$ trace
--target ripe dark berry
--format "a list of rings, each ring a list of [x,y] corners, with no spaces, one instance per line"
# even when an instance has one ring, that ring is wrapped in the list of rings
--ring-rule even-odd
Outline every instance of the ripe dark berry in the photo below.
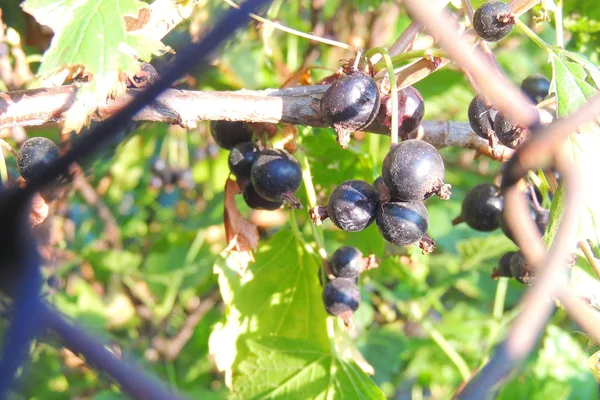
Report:
[[[522,81],[521,85],[521,89],[531,100],[535,105],[541,102],[548,96],[550,88],[551,82],[544,76],[540,74],[533,74]]]
[[[514,18],[511,13],[509,5],[499,1],[491,1],[484,4],[475,11],[473,18],[473,27],[479,37],[487,41],[493,42],[501,40],[509,34],[512,29],[514,22]]]
[[[495,148],[496,139],[493,127],[493,123],[496,112],[495,110],[485,104],[481,96],[477,95],[473,99],[469,105],[468,112],[468,117],[470,125],[474,133],[480,137],[487,140],[492,148]]]
[[[229,154],[228,163],[230,171],[239,180],[246,180],[250,179],[251,167],[259,152],[259,148],[254,144],[250,142],[243,142],[234,146]]]
[[[236,145],[242,142],[247,142],[251,141],[253,133],[246,125],[245,123],[238,121],[210,121],[210,133],[216,143],[221,147],[225,149],[230,150]]]
[[[444,199],[450,198],[449,185],[443,184],[444,172],[444,164],[441,156],[435,147],[428,143],[417,139],[410,139],[393,146],[384,159],[382,171],[383,179],[391,194],[391,198],[395,201],[422,201],[435,194]]]
[[[512,251],[510,252],[506,252],[499,260],[497,268],[494,268],[492,275],[492,279],[496,279],[500,277],[506,277],[510,278],[512,275],[510,269],[510,261],[512,257],[516,252]]]
[[[27,181],[34,179],[46,170],[51,163],[60,157],[60,150],[56,144],[47,138],[41,137],[33,137],[24,142],[18,153],[17,160],[17,165],[20,175]]]
[[[499,142],[508,147],[514,149],[518,148],[530,135],[530,130],[517,124],[503,114],[498,112],[494,120],[494,130],[499,141]]]
[[[424,115],[424,102],[420,92],[411,86],[407,86],[398,92],[398,127],[400,136],[406,138],[417,129]],[[381,105],[377,116],[378,122],[385,126],[391,131],[392,117],[392,98],[389,94],[382,97],[381,101]]]
[[[405,246],[416,243],[419,243],[423,250],[428,252],[433,249],[425,249],[424,247],[430,239],[426,238],[426,234],[428,226],[428,214],[427,210],[422,202],[390,202],[382,204],[377,214],[376,221],[380,232],[387,241],[399,246]],[[424,238],[427,240],[421,243]]]
[[[283,201],[279,200],[275,201],[271,201],[263,198],[257,193],[252,184],[247,184],[243,192],[243,197],[246,203],[249,207],[253,209],[264,210],[274,210],[279,209],[283,205]]]
[[[344,148],[347,147],[350,139],[350,134],[355,131],[364,128],[373,122],[377,115],[380,105],[380,96],[378,87],[374,80],[369,76],[357,70],[352,70],[344,77],[335,81],[326,91],[320,101],[320,107],[321,115],[324,121],[335,129],[338,135],[338,141]]]
[[[527,262],[522,252],[517,250],[512,256],[510,260],[510,274],[519,282],[531,286],[535,281],[536,276],[535,271],[531,265]]]
[[[259,195],[265,199],[273,202],[285,200],[294,207],[298,208],[302,208],[300,202],[294,195],[301,183],[302,179],[302,171],[300,165],[293,157],[283,150],[277,150],[267,149],[260,152],[253,163],[251,169],[251,181],[254,188]]]
[[[328,205],[325,207],[316,207],[310,211],[311,218],[318,226],[325,218],[330,218],[333,224],[337,227],[345,231],[354,232],[362,230],[368,226],[374,221],[379,204],[379,196],[374,187],[366,182],[358,180],[350,180],[342,183],[336,187],[330,196]]]
[[[374,268],[377,266],[377,262],[374,256],[364,257],[361,251],[354,247],[350,246],[343,246],[336,250],[332,256],[330,263],[331,271],[335,277],[339,277],[355,279],[365,270]]]
[[[354,281],[354,280],[346,278],[335,278],[326,284],[323,291],[322,298],[327,312],[332,315],[343,318],[347,325],[351,325],[352,317],[354,313],[358,308],[360,303],[360,293]]]
[[[484,183],[476,186],[469,191],[465,197],[462,203],[461,217],[467,225],[473,229],[484,232],[493,231],[499,227],[498,219],[503,209],[503,198],[500,194],[499,189],[496,185]]]

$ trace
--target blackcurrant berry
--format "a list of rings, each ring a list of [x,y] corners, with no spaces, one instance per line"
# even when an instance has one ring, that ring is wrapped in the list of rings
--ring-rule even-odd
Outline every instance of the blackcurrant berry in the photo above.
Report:
[[[497,268],[494,268],[492,274],[492,278],[496,279],[500,277],[506,277],[510,278],[512,275],[510,269],[510,261],[515,252],[511,251],[512,252],[506,252],[499,260]]]
[[[399,246],[405,246],[420,242],[426,235],[428,224],[428,213],[426,208],[422,202],[389,202],[381,205],[376,218],[377,225],[382,236],[388,241]]]
[[[362,230],[368,226],[374,221],[379,204],[379,196],[374,187],[366,182],[358,180],[350,180],[342,183],[336,187],[330,196],[328,205],[325,207],[316,207],[310,211],[311,217],[316,224],[320,224],[323,219],[330,218],[335,226],[345,231],[354,232]]]
[[[502,113],[498,112],[494,120],[494,130],[499,141],[499,142],[508,147],[514,149],[518,148],[530,135],[530,130],[517,124]]]
[[[485,104],[481,96],[477,95],[473,99],[469,105],[468,110],[468,119],[473,132],[482,138],[488,140],[490,147],[494,148],[496,140],[493,125],[494,118],[496,114],[495,110]]]
[[[537,104],[544,100],[548,95],[549,93],[551,82],[544,76],[540,74],[533,74],[522,81],[521,85],[521,89],[531,100],[535,104]]]
[[[299,200],[293,195],[299,187],[302,181],[302,171],[298,162],[289,154],[282,150],[277,150],[267,149],[260,152],[253,163],[251,169],[251,181],[257,193],[262,197],[273,202],[284,200],[294,207],[298,208],[302,207]]]
[[[46,170],[50,164],[60,157],[60,150],[56,144],[47,138],[41,137],[36,137],[26,140],[18,152],[17,161],[17,165],[20,175],[27,181],[34,179]]]
[[[351,325],[352,317],[354,313],[358,308],[360,303],[360,293],[355,283],[352,279],[344,278],[335,278],[326,284],[323,291],[322,298],[327,312],[331,315],[343,318],[346,323]]]
[[[250,142],[243,142],[234,146],[231,150],[228,160],[229,169],[233,175],[240,180],[248,180],[250,177],[252,164],[256,158],[259,152],[259,148],[254,144]]]
[[[348,145],[351,133],[366,127],[373,122],[377,115],[380,105],[380,96],[378,87],[374,80],[369,76],[357,70],[352,70],[343,78],[335,81],[326,91],[320,101],[320,109],[322,118],[327,124],[335,129],[338,135],[338,141],[344,148]]]
[[[422,97],[418,90],[410,86],[398,91],[398,128],[400,136],[406,138],[417,129],[424,115],[424,102]],[[381,101],[381,105],[377,116],[378,122],[387,128],[391,131],[392,117],[392,96],[388,94],[382,97]]]
[[[417,139],[410,139],[402,142],[392,147],[386,156],[383,163],[382,174],[385,183],[390,191],[392,200],[397,201],[421,201],[435,194],[444,199],[450,198],[449,185],[444,185],[443,181],[444,175],[444,163],[440,154],[431,144]]]
[[[544,234],[545,230],[547,226],[550,212],[547,210],[542,208],[538,208],[530,203],[529,204],[529,216],[535,223],[537,227],[540,234]],[[504,212],[501,212],[498,217],[498,223],[502,231],[510,240],[514,241],[514,236],[505,219]]]
[[[486,232],[496,230],[499,226],[498,219],[503,209],[503,198],[500,194],[499,189],[496,185],[484,183],[476,186],[469,191],[465,197],[462,203],[461,217],[468,226],[478,231]]]
[[[522,252],[518,251],[511,256],[510,263],[510,274],[519,282],[531,286],[535,281],[536,276],[535,271],[531,265],[527,262]]]
[[[376,267],[377,263],[374,256],[364,257],[361,251],[354,247],[350,246],[343,246],[335,251],[330,261],[330,265],[333,275],[337,277],[356,279],[363,271]]]
[[[498,1],[490,1],[479,7],[475,12],[473,18],[473,27],[479,37],[487,41],[493,42],[501,40],[509,34],[512,29],[514,22],[514,18],[511,13],[510,7],[505,3]]]
[[[274,210],[279,209],[283,205],[283,201],[279,200],[275,201],[271,201],[263,198],[257,193],[252,184],[247,184],[243,191],[243,197],[245,201],[248,206],[253,209],[264,210]]]
[[[210,132],[215,142],[221,147],[225,149],[230,150],[236,145],[243,142],[247,142],[251,141],[253,133],[247,126],[245,123],[238,121],[210,121]]]

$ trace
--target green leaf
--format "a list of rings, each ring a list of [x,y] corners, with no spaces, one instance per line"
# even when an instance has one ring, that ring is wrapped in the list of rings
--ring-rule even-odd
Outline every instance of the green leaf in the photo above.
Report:
[[[44,54],[38,73],[41,77],[47,77],[65,69],[74,68],[81,68],[92,76],[90,89],[98,100],[104,101],[108,95],[119,90],[119,76],[121,72],[132,74],[136,72],[139,66],[138,58],[148,61],[153,53],[157,53],[165,47],[159,41],[152,39],[142,31],[130,32],[126,30],[125,16],[137,18],[139,10],[147,5],[137,0],[27,0],[22,5],[23,10],[33,16],[41,24],[49,26],[55,32],[50,47]]]
[[[261,398],[278,399],[318,399],[341,398],[366,399],[381,399],[385,398],[379,389],[358,367],[355,363],[341,360],[335,357],[327,346],[315,345],[313,341],[275,337],[247,341],[251,354],[240,366],[241,375],[235,382],[240,389],[236,394],[238,398],[247,399]]]

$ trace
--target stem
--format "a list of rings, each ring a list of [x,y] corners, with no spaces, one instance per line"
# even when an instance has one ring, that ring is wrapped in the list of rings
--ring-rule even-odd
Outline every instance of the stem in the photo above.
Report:
[[[564,47],[564,42],[563,19],[563,0],[556,0],[555,19],[556,41],[558,47]]]
[[[394,67],[391,59],[386,49],[383,49],[382,53],[386,66],[389,77],[390,85],[391,103],[392,107],[391,136],[391,145],[397,144],[399,140],[398,136],[398,99],[397,86],[394,71]]]
[[[504,310],[505,301],[508,285],[509,278],[499,278],[496,291],[494,302],[493,311],[493,316],[499,323],[503,316]]]
[[[579,241],[578,245],[580,249],[584,254],[588,262],[594,271],[597,277],[600,279],[600,265],[599,261],[595,257],[589,244],[587,241]]]
[[[436,329],[433,326],[430,321],[424,319],[421,323],[424,330],[429,334],[432,339],[448,357],[454,364],[457,368],[462,377],[463,381],[467,381],[471,375],[471,371],[466,362],[454,348],[450,342]]]
[[[538,35],[525,24],[519,20],[520,19],[515,18],[515,25],[521,29],[523,33],[527,36],[539,47],[543,50],[547,51],[548,52],[549,51],[549,47],[547,43],[542,40]]]

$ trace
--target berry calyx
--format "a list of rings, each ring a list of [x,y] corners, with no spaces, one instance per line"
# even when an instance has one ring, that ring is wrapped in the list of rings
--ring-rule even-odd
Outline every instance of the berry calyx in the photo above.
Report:
[[[478,36],[487,41],[493,42],[501,40],[509,34],[514,24],[514,17],[511,12],[510,7],[505,3],[498,1],[491,1],[484,4],[477,9],[473,16],[473,27]]]
[[[405,139],[408,139],[409,135],[416,131],[424,115],[424,101],[419,91],[411,86],[409,86],[397,92],[398,102],[398,131],[400,136]],[[383,96],[381,100],[381,105],[377,117],[378,122],[387,128],[391,131],[392,117],[392,96],[389,94]]]
[[[258,194],[265,199],[273,202],[286,200],[293,207],[300,209],[303,208],[299,201],[294,195],[301,183],[302,179],[302,171],[300,166],[296,159],[283,150],[277,150],[267,149],[260,152],[252,164],[251,171],[251,181],[254,188]]]
[[[476,186],[469,191],[462,202],[461,217],[464,222],[473,229],[484,232],[493,231],[499,227],[498,219],[503,209],[503,198],[500,194],[500,190],[496,185],[485,183]]]
[[[486,105],[481,96],[477,95],[473,99],[469,105],[468,110],[468,117],[471,128],[475,134],[484,139],[488,140],[488,142],[493,152],[497,142],[493,126],[493,121],[497,111]]]
[[[331,271],[335,277],[349,278],[356,279],[363,271],[374,268],[378,265],[375,258],[373,255],[365,258],[360,250],[351,246],[343,246],[336,250],[332,256],[330,263]]]
[[[435,147],[428,143],[417,139],[411,139],[399,143],[391,148],[384,160],[382,170],[383,180],[390,191],[392,200],[397,201],[422,201],[435,194],[444,199],[448,199],[450,195],[450,185],[443,184],[444,172],[444,163],[440,154]]]
[[[268,210],[270,211],[278,209],[283,205],[283,201],[279,200],[273,201],[268,200],[262,197],[257,193],[252,184],[248,183],[245,187],[243,191],[243,197],[246,203],[250,208],[260,210]]]
[[[46,170],[50,164],[60,157],[60,150],[54,142],[44,137],[35,137],[26,140],[20,149],[17,158],[17,165],[20,175],[27,181],[34,179]]]
[[[529,129],[516,124],[514,121],[498,111],[494,120],[494,130],[500,143],[512,149],[516,149],[529,137],[530,133]]]
[[[228,160],[228,165],[231,172],[238,180],[246,180],[250,179],[251,167],[259,152],[259,148],[254,144],[250,142],[243,142],[234,146],[231,150]]]
[[[535,105],[541,102],[548,96],[550,88],[551,82],[544,75],[538,74],[533,74],[523,80],[520,87],[523,92],[528,96]]]
[[[248,142],[252,140],[253,133],[244,122],[237,121],[210,121],[210,133],[216,144],[222,148],[230,150],[236,145],[243,142]]]
[[[513,251],[504,253],[498,262],[498,266],[493,270],[491,275],[492,279],[497,279],[501,277],[507,277],[509,278],[513,276],[510,270],[510,261],[512,257],[516,252]]]
[[[330,196],[328,205],[324,207],[317,206],[309,212],[315,224],[320,225],[324,219],[329,218],[336,227],[345,231],[351,232],[355,232],[363,230],[375,220],[376,214],[379,204],[379,196],[374,187],[366,182],[359,180],[350,180],[342,183],[336,187]]]
[[[435,246],[432,240],[426,234],[428,226],[428,213],[426,208],[422,202],[389,202],[381,205],[376,218],[377,225],[382,236],[388,241],[399,246],[405,246],[417,243],[421,247],[424,252],[431,252]]]
[[[360,293],[353,279],[345,278],[335,278],[327,283],[324,288],[322,296],[326,311],[331,315],[342,318],[347,326],[352,326],[353,324],[352,318],[354,313],[358,308],[360,303]]]
[[[510,263],[510,272],[513,277],[519,282],[526,285],[530,286],[535,283],[536,276],[534,268],[528,263],[521,251],[517,251],[511,256]]]
[[[345,148],[348,146],[351,133],[366,127],[373,122],[377,115],[380,105],[380,94],[376,83],[369,75],[357,70],[351,70],[346,76],[333,82],[321,98],[320,105],[321,116],[325,122],[336,130],[338,142]]]

